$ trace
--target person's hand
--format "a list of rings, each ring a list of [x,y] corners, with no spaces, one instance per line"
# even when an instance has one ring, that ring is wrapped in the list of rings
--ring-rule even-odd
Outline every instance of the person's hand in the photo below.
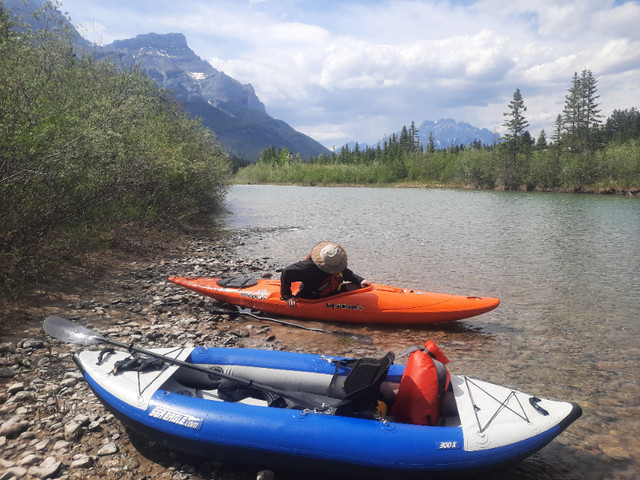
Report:
[[[297,301],[295,297],[291,297],[285,301],[290,308],[295,308],[297,304]]]
[[[361,287],[367,287],[371,286],[371,282],[366,279],[364,279],[360,284]]]

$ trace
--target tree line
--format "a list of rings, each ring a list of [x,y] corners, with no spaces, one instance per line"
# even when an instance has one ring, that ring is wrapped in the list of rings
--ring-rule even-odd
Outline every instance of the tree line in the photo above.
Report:
[[[14,25],[0,2],[0,174],[0,296],[6,296],[22,283],[39,279],[51,266],[90,249],[120,246],[145,229],[153,232],[180,228],[195,218],[216,208],[225,196],[231,173],[229,157],[216,142],[213,133],[188,116],[172,98],[137,68],[124,70],[111,61],[97,61],[87,56],[79,57],[74,54],[71,35],[48,2],[36,15],[41,16],[46,27],[33,31],[26,25]]]
[[[529,132],[524,99],[519,89],[515,91],[506,111],[503,125],[507,133],[496,144],[484,145],[478,140],[468,145],[452,145],[448,148],[436,149],[431,132],[426,146],[421,143],[414,123],[375,146],[361,149],[357,143],[350,149],[348,144],[338,152],[305,161],[284,148],[276,149],[272,147],[262,152],[258,162],[241,169],[236,176],[236,182],[319,184],[337,183],[359,184],[412,183],[430,185],[471,186],[477,188],[491,188],[562,191],[640,190],[640,112],[635,108],[614,111],[606,121],[602,121],[597,92],[597,81],[590,70],[586,69],[571,79],[563,111],[559,113],[550,138],[543,129],[536,140]]]

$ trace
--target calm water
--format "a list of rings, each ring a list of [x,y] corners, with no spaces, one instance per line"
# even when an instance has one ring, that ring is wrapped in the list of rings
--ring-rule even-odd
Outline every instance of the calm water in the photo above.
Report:
[[[379,328],[368,330],[381,350],[392,349],[397,352],[431,338],[450,356],[449,369],[553,399],[575,401],[583,407],[584,415],[551,444],[507,473],[497,474],[492,478],[539,479],[640,479],[640,469],[636,459],[640,457],[640,211],[640,199],[624,197],[427,189],[337,188],[261,186],[232,186],[227,199],[228,213],[223,220],[226,229],[243,233],[244,244],[236,248],[239,258],[269,257],[274,264],[283,266],[303,258],[318,240],[336,240],[347,249],[351,269],[375,282],[441,292],[500,297],[502,303],[495,311],[454,324],[410,329]]]

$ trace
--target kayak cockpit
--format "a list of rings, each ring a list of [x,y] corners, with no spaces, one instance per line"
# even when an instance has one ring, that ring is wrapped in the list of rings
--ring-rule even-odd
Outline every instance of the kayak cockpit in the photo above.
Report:
[[[237,365],[217,365],[207,365],[207,367],[241,379],[251,379],[257,384],[270,386],[294,396],[300,393],[322,395],[332,398],[345,399],[347,395],[344,386],[348,377],[348,372],[333,373],[289,370],[285,368],[266,368],[257,366]],[[160,388],[169,392],[213,402],[233,402],[239,404],[263,407],[287,407],[285,402],[274,401],[273,397],[258,388],[242,385],[236,382],[218,378],[181,366]],[[380,421],[393,422],[398,421],[391,413],[391,408],[399,391],[401,375],[394,372],[384,377],[374,393],[376,401],[382,402],[377,409],[355,412],[348,408],[341,409],[339,414],[356,416]],[[437,423],[441,426],[461,426],[453,390],[449,388],[444,393],[441,416]]]

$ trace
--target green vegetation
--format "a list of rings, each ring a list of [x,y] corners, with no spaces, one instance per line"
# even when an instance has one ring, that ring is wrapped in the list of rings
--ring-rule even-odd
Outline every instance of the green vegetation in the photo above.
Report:
[[[347,145],[338,153],[305,162],[285,149],[270,148],[262,152],[258,163],[240,169],[234,178],[236,183],[285,183],[309,185],[321,184],[400,185],[432,185],[575,192],[620,191],[640,191],[640,113],[636,108],[617,110],[602,124],[597,102],[596,81],[589,69],[573,76],[563,113],[558,116],[550,142],[544,129],[535,141],[527,129],[529,124],[525,117],[526,107],[520,89],[516,90],[504,116],[507,133],[498,145],[483,145],[478,142],[468,145],[456,145],[446,149],[434,149],[432,134],[426,147],[421,146],[414,125],[404,127],[399,135],[393,135],[375,148],[360,149],[357,143],[352,150]]]
[[[230,160],[215,140],[213,133],[188,116],[170,97],[138,69],[123,71],[110,62],[77,57],[73,53],[71,37],[60,25],[51,26],[51,6],[43,7],[45,29],[32,31],[25,27],[15,28],[0,5],[0,169],[0,297],[10,295],[18,286],[41,277],[52,265],[86,251],[123,244],[130,232],[157,232],[180,228],[218,206],[225,195],[231,172]]]

